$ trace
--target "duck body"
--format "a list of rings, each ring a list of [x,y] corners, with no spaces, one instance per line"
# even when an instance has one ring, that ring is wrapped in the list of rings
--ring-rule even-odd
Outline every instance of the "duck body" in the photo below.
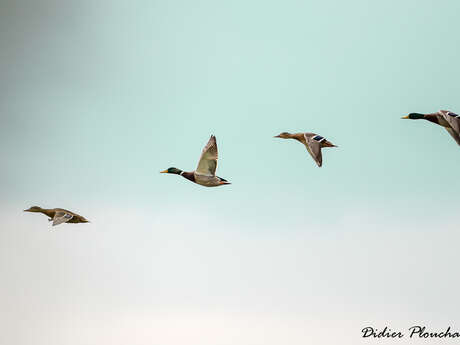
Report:
[[[283,132],[278,135],[274,137],[278,138],[289,139],[294,139],[298,141],[304,145],[311,156],[319,167],[323,166],[322,165],[322,153],[321,149],[327,147],[337,147],[325,138],[315,133],[306,132],[302,133],[293,133]]]
[[[438,112],[425,114],[419,113],[411,113],[408,115],[401,118],[406,119],[413,119],[411,120],[423,119],[436,124],[440,126],[444,127],[454,140],[460,145],[460,116],[450,111],[446,110],[439,110]]]
[[[429,114],[424,114],[424,119],[428,121],[436,124],[446,128],[451,128],[451,126],[449,124],[440,113],[433,113]]]
[[[44,214],[49,217],[49,221],[53,221],[53,226],[55,226],[64,223],[88,223],[89,221],[84,217],[71,211],[61,208],[45,209],[37,206],[33,206],[23,211],[27,212],[31,212],[40,213]]]
[[[217,176],[211,176],[198,174],[194,171],[190,172],[186,172],[176,168],[170,168],[167,170],[171,169],[175,169],[179,171],[167,172],[168,173],[173,174],[177,174],[185,178],[190,181],[203,186],[208,187],[215,187],[226,184],[229,184],[227,180],[224,179]]]
[[[215,187],[223,185],[230,184],[228,181],[220,177],[216,176],[212,176],[202,175],[194,173],[194,177],[195,181],[194,182],[200,185],[207,187]]]
[[[196,170],[191,172],[186,172],[173,167],[160,172],[163,173],[176,174],[182,176],[190,181],[205,187],[215,187],[230,184],[228,181],[215,175],[217,164],[218,155],[216,139],[216,137],[212,134],[207,144],[203,150]]]

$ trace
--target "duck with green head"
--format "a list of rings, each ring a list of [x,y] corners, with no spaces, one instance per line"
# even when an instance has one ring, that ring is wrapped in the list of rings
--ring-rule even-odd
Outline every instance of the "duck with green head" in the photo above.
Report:
[[[217,138],[212,134],[207,144],[203,150],[196,170],[191,172],[186,172],[174,167],[169,168],[160,172],[163,173],[174,174],[179,175],[193,182],[206,187],[215,187],[230,184],[228,181],[215,175],[215,173],[217,166],[218,153],[216,139]]]
[[[70,211],[61,208],[45,209],[38,206],[33,206],[23,211],[28,212],[40,213],[44,214],[49,217],[49,221],[53,221],[53,226],[55,226],[64,223],[88,223],[88,220],[82,216]]]
[[[314,133],[296,133],[292,134],[287,132],[283,132],[278,135],[274,138],[294,139],[300,142],[304,145],[311,156],[319,167],[323,166],[322,165],[322,154],[321,149],[325,147],[338,147],[319,135]]]
[[[402,119],[409,119],[414,120],[423,119],[444,127],[447,131],[457,143],[460,146],[460,116],[450,111],[446,110],[439,110],[438,112],[425,114],[419,113],[411,113],[407,115],[402,117]]]

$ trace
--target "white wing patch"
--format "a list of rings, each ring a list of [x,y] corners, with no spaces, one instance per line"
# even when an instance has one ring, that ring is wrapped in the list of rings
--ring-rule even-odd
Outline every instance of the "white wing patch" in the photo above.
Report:
[[[325,139],[325,138],[319,135],[315,135],[312,139],[318,142],[322,142],[327,139]]]

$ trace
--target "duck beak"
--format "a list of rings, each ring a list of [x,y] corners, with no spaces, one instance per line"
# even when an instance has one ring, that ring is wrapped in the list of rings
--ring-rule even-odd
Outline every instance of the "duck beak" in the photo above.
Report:
[[[160,173],[168,173],[168,170],[167,169],[163,171],[160,171]]]
[[[231,184],[230,182],[224,181],[220,181],[219,183],[220,185],[224,185]]]
[[[276,136],[273,137],[275,138],[280,138],[280,135],[276,135]]]
[[[409,119],[409,115],[407,115],[402,117],[400,118],[402,119]]]

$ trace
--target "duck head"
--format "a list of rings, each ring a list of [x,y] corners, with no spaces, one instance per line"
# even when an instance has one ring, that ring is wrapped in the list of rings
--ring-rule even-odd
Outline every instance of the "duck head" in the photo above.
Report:
[[[37,206],[33,206],[29,208],[24,210],[24,212],[41,212],[42,208]]]
[[[181,174],[182,172],[183,171],[174,167],[171,167],[165,170],[160,172],[161,173],[177,174]]]
[[[278,138],[285,138],[283,139],[291,138],[291,134],[287,132],[283,132],[278,135],[273,137]]]
[[[413,120],[418,119],[422,119],[426,116],[424,114],[418,113],[411,113],[407,115],[402,117],[402,119],[411,119]]]

